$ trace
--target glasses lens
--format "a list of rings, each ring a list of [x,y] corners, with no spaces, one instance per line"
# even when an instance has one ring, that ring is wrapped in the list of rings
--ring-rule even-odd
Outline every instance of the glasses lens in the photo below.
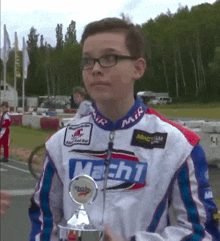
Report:
[[[94,64],[94,60],[91,58],[83,58],[81,61],[81,67],[84,69],[88,69],[93,68]]]
[[[104,67],[110,67],[116,65],[116,56],[114,55],[105,55],[103,56],[99,59],[99,61],[101,66]]]

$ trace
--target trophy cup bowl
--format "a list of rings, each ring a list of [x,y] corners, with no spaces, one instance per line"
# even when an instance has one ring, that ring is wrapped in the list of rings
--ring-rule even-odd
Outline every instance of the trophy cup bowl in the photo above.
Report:
[[[98,187],[96,183],[93,178],[85,174],[79,175],[73,178],[70,183],[69,188],[69,194],[73,201],[79,205],[74,214],[67,222],[66,226],[59,224],[60,232],[60,241],[99,241],[103,238],[104,234],[104,229],[101,225],[98,227],[92,224],[86,211],[85,206],[93,202],[97,196],[98,191]]]

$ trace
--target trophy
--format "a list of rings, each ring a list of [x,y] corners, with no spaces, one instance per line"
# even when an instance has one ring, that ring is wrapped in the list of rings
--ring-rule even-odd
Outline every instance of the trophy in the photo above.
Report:
[[[93,202],[97,196],[98,191],[98,187],[96,183],[93,178],[87,175],[83,174],[84,175],[79,175],[73,178],[70,183],[69,188],[69,194],[72,199],[75,203],[79,204],[79,206],[72,217],[67,222],[65,226],[59,224],[60,232],[60,241],[88,241],[90,240],[95,241],[99,241],[103,238],[104,234],[104,229],[100,224],[99,228],[92,224],[86,211],[85,206]]]

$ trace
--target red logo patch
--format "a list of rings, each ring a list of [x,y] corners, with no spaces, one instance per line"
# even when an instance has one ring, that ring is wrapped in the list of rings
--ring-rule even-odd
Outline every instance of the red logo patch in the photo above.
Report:
[[[83,132],[83,128],[81,128],[77,130],[76,131],[73,136],[74,137],[80,137],[84,134],[81,132]]]

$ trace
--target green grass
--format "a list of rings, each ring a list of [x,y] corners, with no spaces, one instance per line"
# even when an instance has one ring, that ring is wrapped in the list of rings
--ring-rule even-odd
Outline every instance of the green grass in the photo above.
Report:
[[[220,108],[213,108],[211,109],[157,109],[158,112],[163,115],[169,118],[170,117],[189,117],[193,118],[210,119],[214,119],[219,120],[220,118]]]
[[[54,130],[49,131],[45,131],[28,127],[18,126],[13,125],[10,129],[10,136],[11,148],[17,148],[32,149],[37,146],[45,142],[46,138],[51,134],[55,132]]]
[[[161,114],[167,117],[190,117],[194,118],[213,119],[220,119],[220,104],[219,102],[217,103],[213,103],[203,104],[199,103],[183,104],[160,105],[151,105],[150,107],[156,110]]]
[[[28,158],[33,149],[37,146],[41,144],[45,143],[46,138],[50,135],[56,131],[52,130],[48,131],[27,127],[19,126],[12,125],[10,128],[10,145],[9,149],[11,158],[12,157],[14,157],[23,161],[27,161]]]
[[[220,108],[220,102],[205,103],[193,102],[191,103],[182,103],[176,104],[160,105],[149,105],[155,109],[203,109],[216,108]]]

